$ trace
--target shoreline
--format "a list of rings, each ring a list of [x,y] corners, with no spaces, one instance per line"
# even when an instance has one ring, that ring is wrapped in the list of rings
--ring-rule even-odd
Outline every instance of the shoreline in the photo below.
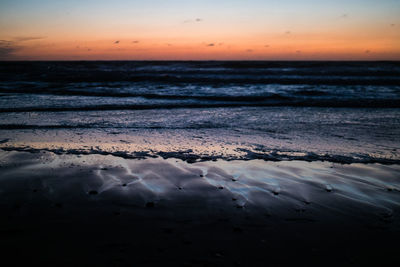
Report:
[[[171,159],[177,159],[191,163],[213,161],[221,160],[230,161],[241,161],[262,160],[268,162],[295,161],[314,162],[325,162],[343,164],[369,164],[400,165],[400,159],[384,158],[374,157],[370,155],[355,154],[353,155],[339,155],[319,154],[312,152],[282,151],[277,150],[263,151],[255,149],[252,150],[243,148],[239,148],[233,149],[238,155],[229,155],[219,154],[221,155],[199,154],[190,149],[182,151],[135,151],[131,152],[125,151],[109,151],[98,149],[72,149],[56,148],[52,149],[48,148],[35,148],[27,146],[14,147],[12,146],[1,146],[2,142],[0,140],[0,151],[9,152],[15,151],[20,152],[35,153],[48,152],[60,155],[74,155],[78,156],[91,155],[98,155],[119,157],[125,159],[136,159],[141,160],[154,158]]]
[[[397,138],[400,134],[398,117],[400,113],[398,109],[387,110],[377,109],[284,108],[221,108],[219,109],[190,109],[168,110],[125,111],[65,112],[60,113],[44,112],[8,113],[0,119],[0,126],[5,126],[0,131],[0,149],[37,152],[45,150],[57,153],[84,154],[107,154],[129,158],[157,157],[170,158],[177,157],[191,162],[218,159],[232,160],[236,159],[243,160],[261,159],[269,161],[290,160],[316,161],[321,160],[342,163],[371,163],[398,164],[400,160],[400,146]],[[9,124],[18,124],[22,129],[6,129]]]

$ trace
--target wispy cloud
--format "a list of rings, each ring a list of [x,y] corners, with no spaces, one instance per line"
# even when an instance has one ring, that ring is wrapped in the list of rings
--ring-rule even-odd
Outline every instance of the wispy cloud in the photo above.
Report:
[[[47,38],[48,37],[40,36],[18,36],[10,38],[10,40],[0,40],[0,59],[2,60],[6,60],[15,59],[16,57],[16,53],[22,49],[26,46],[23,43],[35,40],[39,40]]]
[[[10,57],[15,51],[16,53],[16,49],[13,47],[6,47],[0,46],[0,59],[6,59]]]
[[[6,40],[0,40],[0,59],[3,60],[11,59],[14,55],[14,53],[18,51],[21,47],[15,44],[14,42]]]
[[[201,18],[195,18],[197,19],[192,20],[194,19],[188,19],[183,21],[184,24],[191,23],[199,23],[203,21],[203,19]]]
[[[14,41],[19,42],[23,42],[35,40],[38,40],[47,38],[48,37],[38,36],[19,36],[14,38]]]
[[[0,46],[10,45],[14,42],[8,40],[0,40]]]

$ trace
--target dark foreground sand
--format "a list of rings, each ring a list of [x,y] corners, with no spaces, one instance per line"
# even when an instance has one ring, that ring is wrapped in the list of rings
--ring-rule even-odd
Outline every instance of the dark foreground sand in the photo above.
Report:
[[[142,160],[124,159],[112,156],[92,155],[57,155],[50,152],[34,153],[1,151],[0,156],[0,240],[1,266],[23,265],[54,266],[286,266],[302,265],[327,266],[373,266],[394,265],[400,261],[399,247],[400,233],[400,165],[360,164],[343,165],[326,162],[309,162],[294,161],[268,162],[260,160],[244,161],[217,161],[189,163],[171,158],[167,160],[159,158]]]

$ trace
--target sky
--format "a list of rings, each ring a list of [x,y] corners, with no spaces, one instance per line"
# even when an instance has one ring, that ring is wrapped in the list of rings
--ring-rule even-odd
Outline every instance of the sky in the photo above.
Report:
[[[400,0],[395,0],[247,0],[111,0],[0,0],[0,60],[400,60]]]

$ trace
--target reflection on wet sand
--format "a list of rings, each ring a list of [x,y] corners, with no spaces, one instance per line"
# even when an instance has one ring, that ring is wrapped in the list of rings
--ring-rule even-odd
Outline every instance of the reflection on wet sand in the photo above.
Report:
[[[98,191],[97,199],[105,202],[116,200],[127,205],[143,206],[148,202],[153,202],[157,206],[179,205],[188,201],[197,201],[206,207],[209,202],[216,202],[227,207],[254,208],[261,208],[271,213],[277,206],[284,205],[287,209],[309,207],[324,212],[328,210],[344,212],[347,204],[357,205],[358,211],[377,215],[391,213],[391,209],[398,208],[400,199],[400,181],[397,176],[400,170],[399,165],[361,164],[344,165],[325,162],[306,162],[298,161],[266,162],[261,160],[241,161],[226,161],[222,160],[190,164],[184,161],[171,158],[166,160],[159,158],[153,158],[142,160],[133,160],[110,156],[90,155],[76,157],[71,155],[58,155],[48,152],[33,154],[22,152],[2,152],[2,176],[1,183],[7,184],[4,189],[22,182],[26,185],[15,189],[24,193],[21,197],[31,198],[34,190],[39,190],[49,198],[62,200],[67,197],[85,201],[88,191]],[[2,194],[13,197],[16,192],[3,189]],[[316,205],[308,206],[311,202]]]
[[[0,224],[0,247],[16,262],[26,259],[20,255],[27,255],[44,264],[68,265],[79,259],[83,265],[96,264],[102,266],[156,265],[165,262],[176,265],[205,266],[265,266],[265,261],[275,265],[290,265],[298,263],[337,265],[391,262],[396,257],[390,242],[399,238],[400,182],[398,178],[400,165],[362,164],[352,164],[344,165],[326,162],[285,161],[279,162],[268,162],[260,160],[242,161],[226,161],[222,160],[190,163],[177,159],[148,158],[142,160],[100,155],[59,155],[49,152],[32,153],[3,151],[0,155],[0,206],[3,219]],[[40,249],[34,245],[41,239]],[[40,253],[45,248],[48,254]]]

